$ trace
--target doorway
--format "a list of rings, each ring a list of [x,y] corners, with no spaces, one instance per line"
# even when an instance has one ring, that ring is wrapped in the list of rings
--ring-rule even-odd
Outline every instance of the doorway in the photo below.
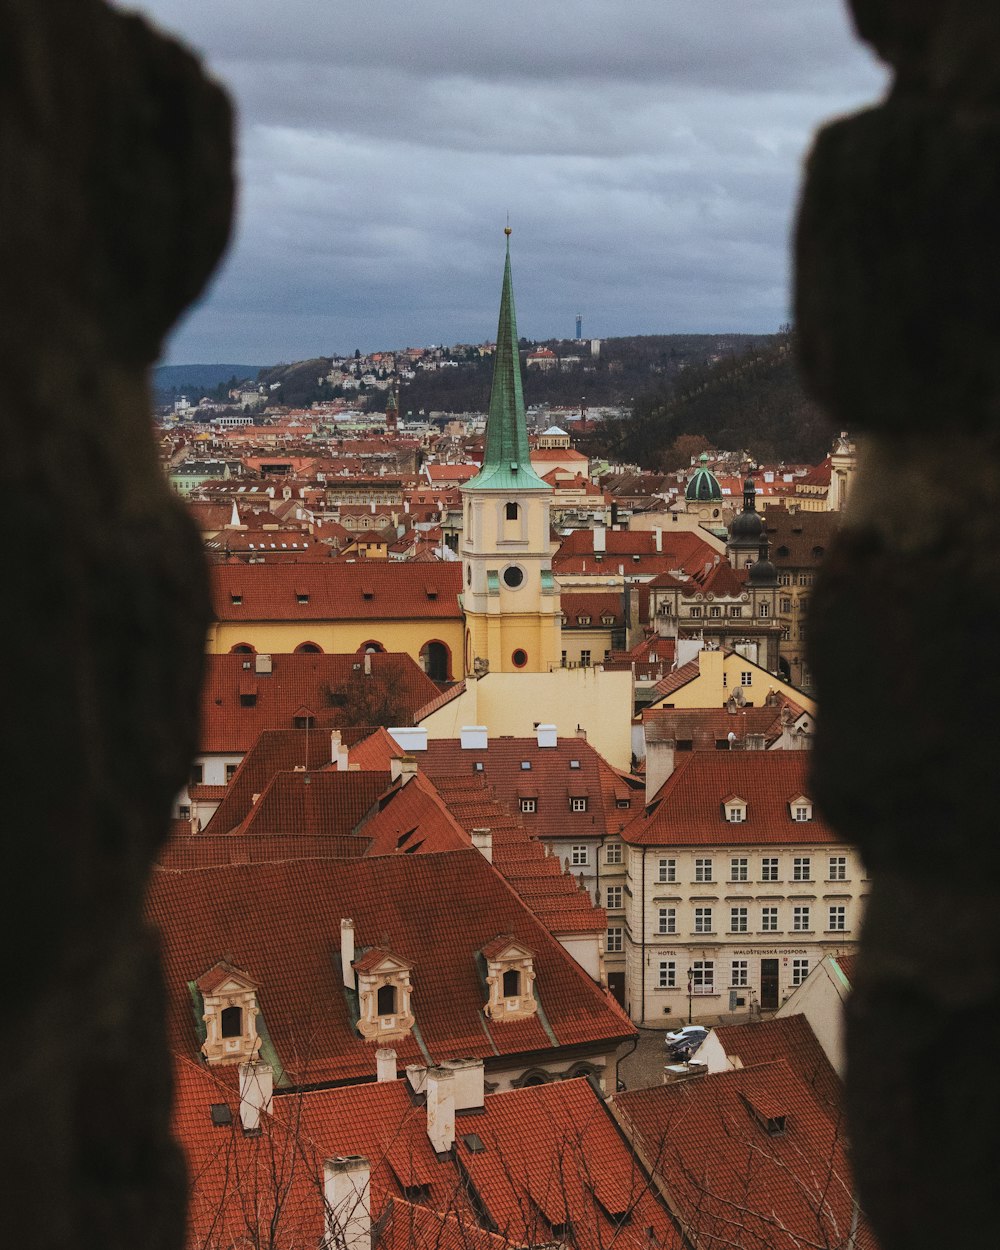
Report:
[[[779,959],[761,959],[761,976],[760,1005],[762,1010],[772,1010],[777,1009],[779,1002]]]

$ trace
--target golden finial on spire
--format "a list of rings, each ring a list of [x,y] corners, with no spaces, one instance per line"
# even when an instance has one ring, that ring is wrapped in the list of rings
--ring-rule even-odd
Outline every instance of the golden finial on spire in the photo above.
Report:
[[[506,224],[504,230],[505,235],[509,238],[512,232],[509,222],[509,210],[506,216]]]

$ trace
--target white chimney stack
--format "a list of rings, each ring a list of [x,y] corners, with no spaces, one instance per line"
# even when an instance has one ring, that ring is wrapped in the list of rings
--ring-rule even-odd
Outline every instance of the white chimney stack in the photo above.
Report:
[[[428,730],[424,727],[390,727],[387,731],[402,751],[408,754],[418,751],[427,752]]]
[[[654,527],[655,549],[657,553],[662,553],[662,530],[658,527]]]
[[[426,1081],[427,1119],[427,1135],[436,1154],[444,1154],[452,1149],[455,1139],[455,1078],[452,1070],[444,1066],[428,1067]]]
[[[536,726],[537,744],[539,748],[556,748],[558,744],[558,733],[557,726],[553,724],[540,724]]]
[[[335,728],[331,733],[331,762],[335,767],[337,771],[347,771],[349,760],[348,748],[343,743],[341,730]]]
[[[325,1243],[327,1250],[371,1250],[370,1169],[368,1160],[362,1156],[339,1156],[324,1161]]]
[[[488,749],[488,728],[484,726],[463,726],[460,731],[461,750],[483,750]]]
[[[598,555],[606,552],[606,532],[603,526],[594,527],[593,534],[593,552]]]
[[[377,1078],[378,1083],[393,1081],[397,1079],[397,1052],[391,1048],[379,1048],[376,1052]]]
[[[355,936],[353,919],[343,918],[340,923],[341,931],[341,957],[343,985],[350,990],[356,990],[356,979],[354,970],[352,965],[355,957]]]
[[[271,1066],[261,1061],[253,1060],[239,1063],[240,1118],[244,1132],[253,1133],[259,1130],[261,1114],[270,1114],[273,1089],[273,1072]]]
[[[401,780],[402,785],[407,784],[418,773],[418,763],[411,755],[404,755],[400,757],[394,757],[390,762],[390,773],[393,781]]]
[[[372,658],[370,652],[366,652],[364,656],[364,676],[372,676]]]
[[[493,841],[491,828],[485,827],[471,829],[471,836],[472,846],[476,849],[492,864],[493,860]]]
[[[454,1074],[454,1099],[456,1112],[471,1110],[480,1110],[484,1109],[485,1087],[484,1063],[481,1058],[472,1057],[449,1060],[440,1065]]]

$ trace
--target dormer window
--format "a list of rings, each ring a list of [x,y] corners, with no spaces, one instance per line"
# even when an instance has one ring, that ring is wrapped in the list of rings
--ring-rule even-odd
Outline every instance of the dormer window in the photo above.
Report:
[[[789,807],[792,820],[796,822],[807,822],[813,820],[813,805],[811,801],[808,797],[800,795],[795,797],[789,801]]]
[[[310,597],[308,593],[299,591],[301,592],[296,592],[296,600],[299,605],[308,605]]]
[[[375,948],[367,951],[353,961],[352,966],[356,974],[359,1005],[358,1031],[364,1039],[383,1041],[402,1038],[409,1034],[414,1024],[411,1001],[412,993],[411,964],[387,950]]]
[[[604,614],[606,615],[602,615],[602,624],[606,626],[610,626],[614,624],[615,619],[613,615]]]
[[[537,1009],[533,988],[535,977],[533,966],[534,952],[508,934],[497,938],[482,949],[481,955],[486,964],[488,1000],[484,1008],[485,1013],[491,1020],[500,1021],[524,1019],[535,1014]]]
[[[730,823],[742,823],[747,820],[748,803],[739,796],[731,795],[724,800],[723,807],[726,821]]]
[[[578,624],[581,626],[590,626],[591,622],[591,617],[588,615],[578,615]]]
[[[257,986],[246,973],[225,962],[219,962],[195,982],[202,997],[205,1035],[201,1050],[209,1064],[231,1064],[255,1059],[261,1043],[256,1026],[258,1011]]]

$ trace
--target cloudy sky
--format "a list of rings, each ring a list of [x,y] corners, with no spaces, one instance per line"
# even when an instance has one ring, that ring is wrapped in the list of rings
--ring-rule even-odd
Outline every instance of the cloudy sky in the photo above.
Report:
[[[340,352],[491,339],[495,334],[505,215],[509,210],[519,331],[533,338],[572,337],[577,312],[587,337],[669,332],[771,331],[788,319],[789,238],[803,155],[818,122],[876,99],[886,85],[882,69],[853,36],[841,0],[411,0],[121,0],[193,46],[233,94],[239,114],[240,211],[231,249],[207,295],[176,329],[165,358],[169,362],[272,363]]]

